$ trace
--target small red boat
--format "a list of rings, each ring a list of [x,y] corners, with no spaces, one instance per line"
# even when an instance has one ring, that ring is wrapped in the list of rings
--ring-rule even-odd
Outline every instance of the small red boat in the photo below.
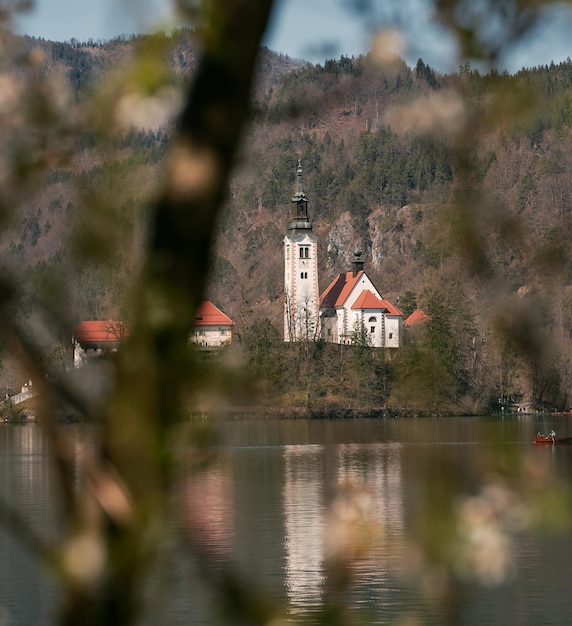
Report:
[[[533,441],[534,444],[572,444],[572,436],[558,437],[554,434],[550,434],[546,435],[539,433],[537,433],[534,438]]]

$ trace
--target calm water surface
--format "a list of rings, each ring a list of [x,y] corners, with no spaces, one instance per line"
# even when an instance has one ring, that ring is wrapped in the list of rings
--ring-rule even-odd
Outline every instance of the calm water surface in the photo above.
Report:
[[[180,500],[171,520],[171,532],[165,539],[164,563],[145,594],[151,605],[148,624],[215,624],[221,622],[211,605],[211,596],[176,538],[190,536],[209,553],[215,570],[232,561],[242,577],[251,579],[277,601],[287,606],[292,624],[317,614],[327,601],[325,554],[334,534],[331,511],[342,511],[336,519],[344,521],[351,512],[364,511],[374,538],[371,549],[352,560],[353,578],[345,599],[353,612],[361,612],[370,624],[393,624],[406,615],[420,624],[439,624],[444,621],[428,608],[410,569],[412,551],[407,537],[428,527],[424,504],[434,503],[433,514],[437,513],[441,495],[450,488],[466,494],[478,493],[477,469],[485,458],[495,454],[494,442],[504,442],[510,458],[520,458],[533,468],[549,468],[555,479],[572,483],[572,446],[536,448],[530,443],[535,432],[555,427],[558,435],[572,435],[572,421],[565,417],[496,418],[445,418],[390,420],[323,420],[237,420],[221,424],[222,440],[218,460],[198,475],[193,470],[193,450],[180,443],[175,450],[181,456]],[[501,585],[467,585],[458,604],[457,624],[531,626],[569,623],[572,613],[569,588],[572,571],[572,533],[567,529],[557,535],[517,528],[512,537],[513,573]],[[47,444],[39,426],[0,425],[0,496],[18,507],[35,531],[48,538],[57,538],[61,523]],[[41,566],[4,528],[0,528],[0,626],[47,626],[56,623],[57,589]],[[91,430],[84,426],[64,426],[79,458],[91,443]],[[352,485],[351,497],[341,498],[336,485]]]

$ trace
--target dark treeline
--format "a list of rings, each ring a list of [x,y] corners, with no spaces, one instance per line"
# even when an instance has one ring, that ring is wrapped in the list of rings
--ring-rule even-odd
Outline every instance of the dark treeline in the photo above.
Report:
[[[284,410],[294,406],[316,416],[368,415],[372,416],[500,413],[501,405],[508,404],[503,410],[514,410],[523,397],[517,394],[508,401],[509,390],[514,390],[512,378],[516,375],[517,351],[505,348],[504,359],[498,359],[477,327],[477,323],[464,303],[436,290],[426,296],[426,308],[430,319],[425,325],[403,329],[402,347],[398,349],[380,349],[372,347],[365,329],[354,328],[352,345],[341,345],[317,342],[284,343],[273,320],[263,319],[245,327],[229,350],[240,352],[248,366],[248,402]],[[543,371],[538,370],[534,388],[534,402],[537,409],[550,410],[560,408],[563,400],[559,375],[556,369],[545,366]],[[226,390],[236,405],[243,406],[245,389],[241,380],[238,392]],[[409,291],[403,303],[416,306],[416,295]]]

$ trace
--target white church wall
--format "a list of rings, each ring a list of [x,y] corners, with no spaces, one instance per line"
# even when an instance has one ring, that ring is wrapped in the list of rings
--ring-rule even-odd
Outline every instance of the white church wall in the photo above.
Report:
[[[371,340],[372,347],[379,347],[400,348],[400,341],[401,319],[399,316],[391,316],[385,315],[381,309],[353,310],[346,308],[337,310],[337,317],[335,321],[337,322],[337,337],[328,340],[338,343],[352,344],[353,334],[357,327],[356,324],[363,324]]]
[[[352,327],[348,328],[348,311],[343,308],[337,311],[338,342],[344,344],[350,343],[350,339],[349,334]]]
[[[377,347],[381,347],[383,344],[383,315],[381,310],[367,310],[364,315],[364,325],[371,339],[372,346]]]
[[[399,348],[400,346],[401,317],[397,316],[385,316],[385,346],[391,348]]]

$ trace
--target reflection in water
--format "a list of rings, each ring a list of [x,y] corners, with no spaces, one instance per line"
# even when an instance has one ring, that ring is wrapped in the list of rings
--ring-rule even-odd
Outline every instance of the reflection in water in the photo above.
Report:
[[[397,444],[380,444],[370,445],[342,444],[335,447],[334,467],[329,475],[323,469],[325,450],[323,446],[287,446],[284,451],[285,465],[284,500],[285,522],[285,576],[289,602],[294,611],[320,608],[324,600],[325,558],[333,552],[343,553],[343,558],[351,568],[353,581],[352,592],[356,606],[369,604],[374,600],[381,604],[396,604],[396,596],[390,592],[385,599],[376,597],[380,587],[391,590],[395,583],[391,583],[403,551],[404,514],[401,471],[401,446]],[[326,503],[330,485],[326,482],[333,479],[342,490],[329,509]]]
[[[369,446],[358,444],[343,444],[338,446],[338,480],[342,481],[349,478],[368,487],[374,495],[375,499],[378,519],[383,525],[397,529],[402,529],[404,520],[402,484],[401,457],[401,444],[376,444]]]
[[[56,511],[54,505],[54,491],[51,484],[51,465],[47,454],[48,446],[41,428],[36,425],[4,425],[0,425],[0,497],[19,513],[35,532],[45,539],[52,538],[56,533]],[[55,604],[55,590],[46,581],[43,570],[34,554],[0,524],[0,613],[1,623],[15,626],[44,623],[53,612]]]
[[[172,530],[190,533],[212,560],[215,574],[232,558],[247,581],[252,572],[278,600],[290,602],[292,622],[317,623],[317,613],[331,597],[325,580],[331,513],[341,498],[343,515],[356,506],[363,519],[381,529],[366,552],[349,552],[352,583],[344,600],[353,621],[371,624],[444,624],[425,607],[419,586],[401,576],[408,551],[405,534],[417,523],[425,530],[429,526],[416,504],[433,493],[427,489],[445,474],[431,471],[437,459],[463,476],[471,478],[485,449],[477,429],[492,426],[497,438],[508,429],[506,423],[486,423],[481,420],[437,418],[433,420],[395,420],[287,422],[241,421],[228,425],[235,442],[204,471],[198,473],[195,450],[183,448],[190,460],[182,463],[183,507],[173,507]],[[525,528],[514,533],[515,576],[499,587],[467,586],[460,600],[461,619],[456,622],[471,626],[562,624],[570,622],[569,587],[572,559],[572,535],[567,527],[558,535]],[[57,493],[51,483],[54,473],[45,436],[38,426],[0,426],[0,497],[12,503],[42,536],[58,537],[59,525]],[[179,542],[167,537],[164,563],[146,591],[148,602],[158,597],[159,604],[150,611],[143,625],[206,626],[221,622],[211,605],[212,593]],[[58,593],[37,560],[0,526],[0,624],[46,626],[53,625]],[[517,436],[510,435],[509,451],[526,454],[533,476],[572,484],[572,446],[532,449],[531,436],[544,425],[531,424]],[[77,482],[81,483],[82,467],[92,453],[93,428],[69,426],[64,429],[75,451]],[[541,501],[547,510],[555,499]],[[333,486],[347,486],[334,495]],[[564,424],[556,429],[570,434]]]
[[[194,544],[220,558],[228,558],[232,556],[235,540],[234,517],[235,505],[233,495],[233,479],[230,464],[221,462],[211,466],[198,474],[191,473],[185,484],[184,491],[184,532]]]
[[[369,542],[361,554],[351,564],[353,577],[355,601],[357,605],[371,603],[376,589],[392,590],[376,600],[382,605],[395,603],[395,575],[402,565],[404,545],[404,513],[402,483],[401,444],[379,444],[371,445],[341,444],[337,451],[337,474],[340,485],[350,481],[355,492],[368,494],[371,502],[365,523],[369,526]],[[361,501],[365,497],[360,495]]]
[[[293,610],[302,610],[307,611],[320,606],[322,602],[324,573],[323,572],[325,513],[324,476],[317,471],[322,458],[322,445],[286,446],[284,453],[285,467],[285,476],[283,493],[285,517],[285,582],[289,602]]]

